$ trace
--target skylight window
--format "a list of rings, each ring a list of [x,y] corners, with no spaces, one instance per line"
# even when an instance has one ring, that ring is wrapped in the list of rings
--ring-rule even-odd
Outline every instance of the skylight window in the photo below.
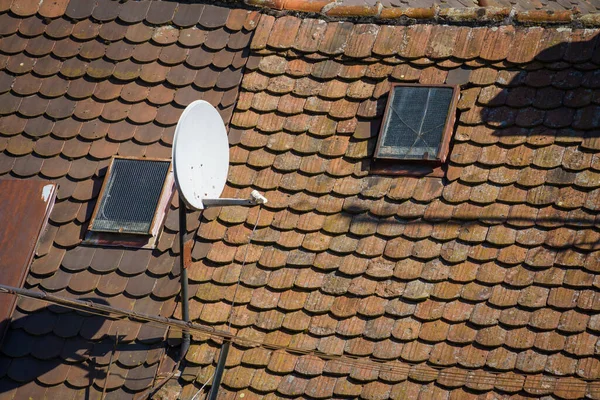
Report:
[[[109,245],[126,245],[133,243],[132,247],[139,247],[135,243],[149,244],[142,239],[134,239],[139,235],[156,238],[172,193],[173,181],[170,160],[118,158],[114,158],[109,166],[99,198],[93,214],[88,236],[85,241],[98,242]],[[124,240],[124,235],[130,238]]]
[[[375,159],[394,160],[412,162],[418,161],[423,162],[443,163],[447,155],[449,141],[454,123],[455,106],[458,96],[458,87],[443,85],[415,85],[403,84],[392,86],[379,138],[375,152]]]
[[[141,234],[150,234],[159,200],[163,191],[170,164],[170,161],[140,160],[135,160],[123,158],[115,158],[110,166],[102,194],[91,225],[91,230],[99,232],[111,232]]]

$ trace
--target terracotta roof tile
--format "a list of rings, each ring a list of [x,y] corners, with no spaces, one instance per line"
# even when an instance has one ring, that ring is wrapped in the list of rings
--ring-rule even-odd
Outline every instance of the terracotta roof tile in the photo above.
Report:
[[[178,4],[162,3],[151,3],[147,13],[146,18],[149,23],[158,25],[163,24],[170,21],[174,14]]]
[[[23,19],[17,18],[11,18],[8,13],[4,13],[0,17],[1,22],[2,20],[2,27],[0,31],[4,35],[15,33],[17,31]],[[10,6],[10,2],[8,5]]]
[[[363,58],[370,55],[379,29],[379,27],[375,25],[364,24],[360,24],[354,26],[350,39],[344,52],[344,54],[350,57]]]
[[[229,36],[224,34],[219,30],[215,30],[213,31],[209,31],[204,42],[204,47],[205,45],[208,49],[215,50],[220,50],[224,48],[228,44],[229,40]],[[232,41],[232,46],[236,47],[239,46]],[[233,54],[231,52],[231,59],[233,58]]]
[[[329,55],[338,54],[342,54],[344,51],[345,44],[349,37],[353,28],[352,24],[345,22],[328,24],[321,42],[319,46],[319,51]]]
[[[294,40],[300,27],[301,21],[299,18],[288,16],[276,19],[272,29],[268,42],[268,46],[280,49],[286,49],[292,47]]]
[[[264,49],[271,34],[271,31],[275,22],[275,18],[271,16],[265,15],[260,18],[260,19],[256,28],[255,36],[251,44],[251,49],[256,50]]]
[[[199,22],[199,21],[204,9],[204,5],[198,4],[182,4],[178,6],[178,7],[173,18],[173,23],[181,27],[186,27],[194,25]]]
[[[33,155],[27,155],[16,160],[13,166],[13,172],[17,175],[23,177],[27,177],[32,176],[36,174],[40,171],[42,165],[43,159],[40,158]]]
[[[228,29],[235,31],[239,31],[243,28],[246,21],[250,16],[248,10],[238,9],[231,9],[227,18],[225,25]]]
[[[397,53],[397,43],[401,41],[404,37],[405,29],[407,29],[403,27],[389,26],[382,26],[375,41],[373,49],[373,53],[378,55],[385,56],[393,55]]]
[[[527,249],[517,246],[509,246],[501,249],[498,253],[498,261],[509,264],[517,264],[523,262],[527,256]]]
[[[42,81],[42,85],[39,89],[40,93],[48,97],[55,97],[63,95],[67,90],[68,85],[58,79],[51,78],[47,78]],[[65,98],[64,101],[69,102]],[[12,105],[8,104],[8,108]],[[16,89],[19,90],[18,86]],[[17,84],[17,82],[14,83]]]
[[[50,148],[45,150],[41,150],[37,153],[45,156],[44,152],[49,153],[46,155],[56,155],[56,147],[62,146],[61,142],[50,144],[51,138],[46,138],[53,130],[55,123],[44,116],[40,116],[35,118],[29,119],[24,127],[21,127],[21,131],[32,137],[39,138],[45,138],[42,143],[36,141],[36,146],[39,150],[44,144],[50,145]],[[17,127],[8,127],[6,134],[11,134],[10,129],[11,130]],[[26,120],[20,120],[24,122]]]

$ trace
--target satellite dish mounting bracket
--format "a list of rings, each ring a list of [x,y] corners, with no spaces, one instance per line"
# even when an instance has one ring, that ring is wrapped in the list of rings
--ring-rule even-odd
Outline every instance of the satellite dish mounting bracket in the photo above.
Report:
[[[268,202],[267,198],[261,195],[257,190],[252,191],[249,199],[220,198],[216,199],[203,199],[202,202],[205,208],[215,207],[232,206],[252,206],[265,204]]]

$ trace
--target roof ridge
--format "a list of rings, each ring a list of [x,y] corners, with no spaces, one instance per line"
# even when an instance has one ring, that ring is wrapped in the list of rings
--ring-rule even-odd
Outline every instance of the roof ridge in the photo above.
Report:
[[[473,24],[482,23],[494,23],[504,25],[572,25],[580,27],[600,27],[600,13],[583,13],[577,6],[570,10],[533,10],[521,11],[514,7],[488,7],[485,1],[478,2],[482,7],[469,7],[459,8],[455,7],[443,8],[436,4],[431,7],[410,7],[384,6],[379,0],[373,5],[354,5],[344,4],[342,0],[244,0],[245,5],[281,11],[286,11],[316,14],[330,18],[370,18],[373,22],[398,23],[418,22],[457,23]]]

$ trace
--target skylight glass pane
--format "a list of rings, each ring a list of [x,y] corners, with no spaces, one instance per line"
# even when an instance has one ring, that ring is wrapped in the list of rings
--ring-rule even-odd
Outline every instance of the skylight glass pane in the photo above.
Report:
[[[453,88],[446,87],[395,86],[392,92],[386,119],[384,123],[384,128],[377,157],[403,159],[436,159],[441,144],[450,106],[453,96]]]
[[[170,162],[166,161],[132,160],[126,159],[115,159],[91,230],[96,231],[145,234],[149,234],[158,203],[169,168]]]

